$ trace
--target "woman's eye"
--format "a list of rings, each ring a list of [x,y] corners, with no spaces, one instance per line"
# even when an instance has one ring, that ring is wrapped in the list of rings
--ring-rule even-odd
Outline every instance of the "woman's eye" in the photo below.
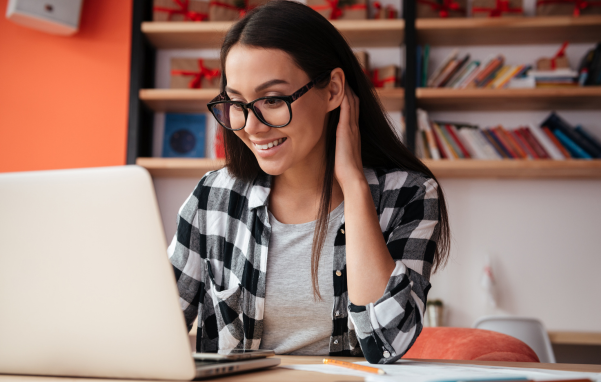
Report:
[[[237,111],[241,111],[243,109],[241,105],[237,104],[232,104],[232,108]]]
[[[279,99],[266,99],[265,101],[265,105],[269,107],[276,107],[280,106],[285,102]]]

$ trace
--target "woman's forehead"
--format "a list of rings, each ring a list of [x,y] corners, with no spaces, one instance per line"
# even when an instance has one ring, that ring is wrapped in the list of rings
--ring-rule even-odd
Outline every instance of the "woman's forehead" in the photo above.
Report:
[[[228,84],[234,87],[246,84],[250,86],[277,78],[286,80],[293,85],[298,82],[304,84],[308,78],[305,72],[300,68],[296,64],[289,54],[281,50],[252,47],[236,44],[230,50],[226,58],[225,68]]]

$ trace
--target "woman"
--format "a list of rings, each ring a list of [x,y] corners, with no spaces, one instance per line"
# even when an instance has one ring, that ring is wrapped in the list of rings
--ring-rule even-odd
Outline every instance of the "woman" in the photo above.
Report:
[[[443,194],[431,172],[404,147],[395,134],[370,83],[346,42],[330,22],[303,4],[277,0],[251,11],[228,31],[221,50],[222,75],[220,95],[208,105],[224,134],[226,168],[206,174],[180,210],[177,232],[168,252],[176,274],[182,307],[189,329],[198,314],[197,352],[236,348],[252,349],[269,348],[281,354],[332,355],[363,355],[372,363],[392,363],[407,351],[420,333],[431,272],[444,263],[448,252],[449,230]]]

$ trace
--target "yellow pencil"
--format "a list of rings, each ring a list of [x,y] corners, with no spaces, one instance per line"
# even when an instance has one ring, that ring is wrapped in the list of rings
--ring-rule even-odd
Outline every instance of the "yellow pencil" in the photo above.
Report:
[[[378,368],[360,365],[348,362],[335,360],[331,359],[323,359],[323,363],[352,369],[365,372],[379,374],[381,375],[386,374],[384,370]]]

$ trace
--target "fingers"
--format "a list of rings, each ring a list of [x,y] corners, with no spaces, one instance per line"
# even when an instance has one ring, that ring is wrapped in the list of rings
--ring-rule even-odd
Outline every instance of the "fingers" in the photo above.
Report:
[[[349,102],[349,96],[348,98],[346,93],[345,95],[340,106],[340,110],[339,125],[337,126],[343,126],[350,125],[351,121],[351,106]]]
[[[358,130],[359,112],[359,99],[354,92],[347,82],[345,85],[345,98],[348,100],[350,108],[350,124],[352,130]]]

